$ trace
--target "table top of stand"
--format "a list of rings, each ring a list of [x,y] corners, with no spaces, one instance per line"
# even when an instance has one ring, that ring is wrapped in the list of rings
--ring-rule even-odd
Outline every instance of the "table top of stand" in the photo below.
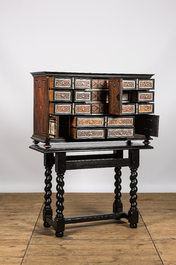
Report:
[[[68,142],[52,143],[50,148],[45,148],[44,144],[32,145],[29,148],[42,153],[48,153],[67,152],[78,152],[97,151],[105,151],[120,150],[124,150],[143,149],[152,149],[154,148],[150,145],[144,145],[143,143],[133,142],[129,143],[124,141],[92,141],[86,142]]]

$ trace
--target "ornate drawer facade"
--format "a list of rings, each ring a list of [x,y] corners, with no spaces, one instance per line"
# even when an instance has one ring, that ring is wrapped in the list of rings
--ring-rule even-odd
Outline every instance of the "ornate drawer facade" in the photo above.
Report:
[[[73,118],[72,116],[71,122],[71,126],[74,127],[79,127],[77,128],[82,127],[104,127],[105,125],[105,118],[103,117],[92,117],[94,116],[86,117],[78,117],[74,116]]]
[[[152,91],[132,91],[131,94],[130,101],[133,102],[154,102],[154,92]]]
[[[107,139],[112,138],[126,138],[130,137],[130,138],[134,136],[134,128],[108,128],[107,131]]]
[[[107,127],[120,127],[125,126],[128,127],[126,126],[130,127],[128,126],[133,127],[134,125],[134,117],[109,117],[108,115],[107,120]]]
[[[68,91],[64,90],[65,91],[59,90],[49,90],[49,101],[52,102],[72,102],[72,91]]]
[[[94,129],[88,128],[84,129],[76,128],[71,128],[71,137],[74,139],[105,139],[105,130],[103,129]]]
[[[154,104],[152,103],[140,103],[135,105],[137,105],[137,114],[149,114],[154,113]]]

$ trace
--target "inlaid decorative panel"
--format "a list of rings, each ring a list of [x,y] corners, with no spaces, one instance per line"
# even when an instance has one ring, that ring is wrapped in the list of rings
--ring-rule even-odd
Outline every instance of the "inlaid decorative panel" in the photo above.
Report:
[[[93,79],[92,82],[92,89],[108,89],[109,87],[109,80],[101,79]]]
[[[89,129],[83,130],[77,129],[77,139],[87,139],[100,138],[104,138],[104,129],[93,129],[95,130]]]
[[[91,112],[91,106],[89,104],[81,105],[76,105],[75,103],[75,114],[90,114]]]
[[[139,89],[154,89],[154,80],[153,79],[151,80],[139,80]]]
[[[71,104],[55,104],[55,114],[71,114],[72,110]]]
[[[92,114],[107,114],[108,112],[108,104],[106,103],[102,104],[104,103],[92,103]]]
[[[148,92],[140,92],[138,95],[138,101],[153,101],[154,100],[153,95],[153,93],[151,92],[146,93]]]
[[[94,127],[104,126],[104,120],[103,116],[101,119],[101,117],[97,118],[99,117],[93,118],[94,117],[89,118],[83,117],[85,118],[79,118],[81,117],[77,118],[77,127],[83,127],[87,126]]]
[[[138,113],[153,113],[154,109],[153,111],[154,108],[154,105],[152,104],[138,104]]]
[[[108,129],[107,136],[107,138],[112,138],[123,137],[127,138],[125,137],[133,137],[134,133],[134,129],[132,128],[127,129],[121,128],[117,129]]]
[[[113,115],[120,115],[121,113],[121,100],[122,94],[121,83],[121,79],[110,79],[109,82],[109,113]]]
[[[108,91],[92,91],[92,101],[106,101],[107,103],[108,99]]]
[[[55,78],[55,83],[54,84],[55,88],[71,88],[71,79],[59,78]]]
[[[107,126],[109,127],[114,126],[112,127],[117,126],[115,127],[122,126],[133,126],[134,124],[133,117],[123,118],[124,117],[116,118],[108,117],[108,119]]]
[[[75,102],[84,101],[91,101],[91,92],[87,91],[89,92],[83,91],[75,91]]]
[[[89,79],[75,79],[75,89],[86,89],[84,88],[90,89],[91,87],[91,80]]]
[[[135,80],[123,80],[122,83],[122,88],[125,89],[131,89],[129,90],[134,89],[135,89]]]
[[[48,112],[47,114],[48,108],[48,97],[47,88],[48,84],[47,79],[46,77],[36,77],[34,80],[34,135],[42,137],[48,137]]]
[[[72,95],[71,91],[59,91],[49,90],[49,101],[62,101],[66,102],[65,101],[69,102],[72,101]]]
[[[135,112],[135,105],[133,104],[123,104],[122,107],[122,114],[134,114]]]

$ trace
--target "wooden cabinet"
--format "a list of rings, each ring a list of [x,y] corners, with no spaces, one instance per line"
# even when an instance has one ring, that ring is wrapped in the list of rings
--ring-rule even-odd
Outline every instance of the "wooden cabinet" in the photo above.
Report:
[[[49,72],[36,72],[32,74],[34,78],[34,131],[32,137],[36,142],[65,141],[69,141],[83,139],[98,139],[103,140],[122,139],[126,140],[135,139],[144,139],[148,137],[157,135],[159,119],[158,116],[150,115],[154,113],[154,92],[155,84],[151,74],[127,74],[73,73]],[[146,115],[151,117],[150,124],[146,122]],[[145,128],[138,126],[139,121]]]

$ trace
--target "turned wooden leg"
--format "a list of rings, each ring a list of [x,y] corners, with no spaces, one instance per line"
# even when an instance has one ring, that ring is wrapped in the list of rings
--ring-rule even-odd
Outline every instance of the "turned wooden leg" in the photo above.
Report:
[[[137,198],[137,169],[131,168],[131,172],[130,179],[131,180],[130,187],[131,188],[130,193],[131,198],[130,199],[131,206],[129,210],[130,223],[130,227],[133,228],[137,228],[138,218],[138,217],[137,200],[136,202]]]
[[[55,159],[55,163],[57,176],[56,180],[57,184],[56,189],[57,190],[56,199],[57,199],[56,204],[57,209],[56,210],[55,224],[55,228],[56,234],[55,232],[56,237],[62,237],[65,229],[65,224],[63,212],[64,208],[63,202],[64,204],[64,196],[63,198],[64,192],[64,174],[66,170],[66,153],[56,153]]]
[[[52,190],[51,192],[52,184],[52,169],[51,171],[54,162],[53,155],[54,154],[45,154],[44,156],[45,174],[45,187],[44,189],[45,193],[44,197],[45,201],[44,200],[43,217],[44,224],[43,222],[44,227],[50,227],[50,226],[46,221],[46,217],[52,217],[52,210],[51,206],[52,198],[51,200]]]
[[[115,170],[115,189],[114,191],[115,195],[115,199],[113,205],[113,212],[116,213],[121,212],[123,210],[123,206],[121,200],[121,175],[122,175],[121,171],[121,167],[116,167]]]
[[[130,171],[131,171],[130,178],[130,203],[131,205],[128,213],[129,217],[128,220],[130,223],[130,227],[133,228],[137,228],[138,218],[137,200],[137,178],[138,174],[137,171],[139,164],[139,150],[131,150],[130,153],[131,162]]]

